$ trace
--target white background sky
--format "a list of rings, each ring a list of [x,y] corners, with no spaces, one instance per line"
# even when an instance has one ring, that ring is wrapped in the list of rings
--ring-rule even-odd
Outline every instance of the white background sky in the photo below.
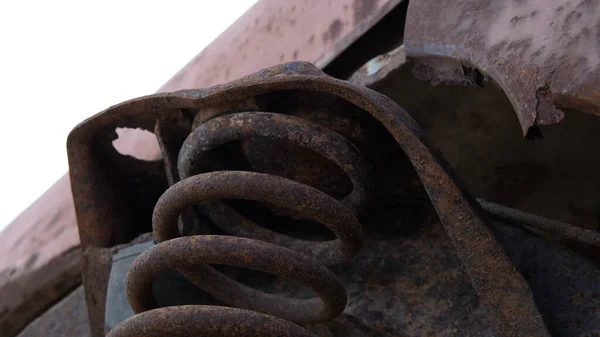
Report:
[[[62,1],[58,0],[24,1],[2,0],[0,4],[0,110],[2,119],[0,137],[0,230],[7,225],[67,171],[66,138],[71,129],[85,118],[121,101],[153,93],[242,14],[254,4],[256,0],[134,1]]]

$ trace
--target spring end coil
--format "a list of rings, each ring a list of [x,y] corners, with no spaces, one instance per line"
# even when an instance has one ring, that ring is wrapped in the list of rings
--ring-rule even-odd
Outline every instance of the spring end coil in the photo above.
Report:
[[[175,336],[184,337],[220,337],[227,336],[250,337],[268,336],[293,337],[316,337],[305,329],[282,319],[248,310],[227,307],[190,305],[184,306],[160,308],[140,313],[122,322],[110,332],[108,336],[153,337]]]

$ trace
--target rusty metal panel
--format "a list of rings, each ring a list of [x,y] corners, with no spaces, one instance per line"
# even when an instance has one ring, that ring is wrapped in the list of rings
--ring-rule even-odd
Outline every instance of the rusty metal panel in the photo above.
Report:
[[[326,1],[316,0],[294,1],[262,0],[255,5],[170,80],[159,92],[206,87],[225,82],[247,75],[253,72],[279,63],[300,60],[312,62],[320,68],[324,67],[374,25],[403,0],[348,0]]]
[[[565,109],[574,109],[600,115],[600,0],[525,0],[521,1],[503,0],[489,0],[481,1],[459,0],[440,1],[428,0],[414,0],[409,3],[405,36],[405,54],[419,63],[415,69],[423,78],[440,82],[477,82],[477,73],[468,68],[476,68],[497,83],[505,92],[515,108],[524,134],[534,125],[547,125],[556,123],[563,118]]]

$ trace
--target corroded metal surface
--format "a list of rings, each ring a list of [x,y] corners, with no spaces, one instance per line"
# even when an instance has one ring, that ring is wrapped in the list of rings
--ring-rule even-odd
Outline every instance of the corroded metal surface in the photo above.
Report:
[[[361,207],[366,201],[368,174],[369,167],[364,160],[364,155],[347,139],[338,133],[322,126],[296,117],[279,114],[258,112],[232,114],[212,119],[196,128],[183,143],[179,157],[179,174],[182,179],[190,177],[193,173],[195,163],[201,163],[205,158],[205,154],[216,147],[232,141],[251,139],[260,139],[285,143],[309,150],[319,154],[332,162],[342,169],[349,178],[353,186],[351,192],[343,198],[346,206],[354,210]]]
[[[155,308],[156,304],[152,291],[153,281],[162,273],[175,267],[188,279],[214,297],[230,305],[263,313],[298,323],[314,323],[333,319],[345,309],[347,298],[344,288],[336,276],[323,266],[342,262],[355,256],[361,245],[360,225],[350,209],[362,207],[365,201],[365,167],[360,151],[349,141],[339,134],[314,123],[292,116],[260,112],[230,114],[214,118],[198,126],[182,144],[177,167],[181,181],[174,184],[159,199],[155,207],[153,218],[154,238],[159,244],[140,255],[134,262],[127,277],[127,297],[135,314]],[[231,142],[249,139],[282,141],[312,150],[331,160],[344,169],[353,183],[353,190],[343,199],[348,201],[348,207],[315,188],[289,179],[267,174],[241,171],[223,171],[192,175],[211,169],[207,156],[215,148]],[[250,222],[222,201],[207,204],[207,200],[242,199],[258,201],[289,209],[304,217],[322,223],[340,238],[324,242],[300,240],[271,231]],[[299,299],[276,296],[258,291],[241,284],[212,268],[207,264],[223,264],[268,272],[313,288],[320,298]],[[177,217],[195,203],[224,233],[254,238],[248,239],[216,235],[178,238]],[[245,320],[246,315],[238,315],[220,330],[222,334]],[[255,327],[254,331],[268,335],[268,329]]]
[[[472,66],[473,60],[477,61],[476,66],[489,66],[481,71],[492,77],[500,84],[503,80],[510,85],[528,83],[539,84],[538,82],[527,80],[528,75],[536,73],[543,76],[547,74],[545,66],[541,66],[532,73],[529,68],[523,68],[525,72],[520,72],[518,63],[512,60],[529,61],[526,57],[531,56],[531,62],[536,62],[536,67],[543,63],[540,59],[549,57],[550,61],[546,62],[554,67],[553,61],[560,65],[551,77],[551,86],[543,87],[537,92],[537,98],[531,99],[531,92],[526,90],[522,92],[515,88],[511,92],[516,93],[517,99],[521,99],[521,95],[530,101],[528,105],[529,109],[521,109],[520,116],[528,115],[533,124],[538,123],[536,119],[540,116],[540,124],[560,118],[562,113],[548,106],[551,99],[564,106],[573,106],[586,111],[594,111],[598,106],[598,100],[589,94],[590,90],[598,87],[598,83],[593,81],[599,77],[591,71],[587,72],[585,62],[577,63],[579,58],[586,57],[591,59],[598,52],[587,52],[595,47],[594,42],[599,40],[585,41],[598,33],[598,25],[594,26],[597,20],[597,1],[568,2],[564,1],[529,1],[516,2],[474,2],[473,12],[466,11],[463,20],[450,21],[454,27],[463,28],[468,25],[472,24],[484,29],[489,33],[493,30],[502,32],[494,37],[507,40],[506,44],[493,51],[495,53],[508,55],[513,54],[510,58],[493,60],[488,62],[480,53],[487,53],[486,49],[477,50],[471,47],[479,43],[481,32],[469,36],[474,38],[466,38],[461,41],[459,52],[476,51],[468,55],[462,55],[460,60],[467,61],[467,66]],[[239,23],[207,50],[202,57],[202,62],[192,62],[160,90],[165,91],[176,90],[185,87],[206,86],[237,77],[266,65],[260,62],[278,62],[277,57],[283,56],[284,61],[291,60],[297,58],[310,60],[311,55],[317,55],[322,60],[329,60],[345,48],[345,42],[349,44],[375,23],[391,7],[390,2],[376,1],[356,1],[351,4],[339,1],[331,5],[324,2],[306,3],[307,7],[301,10],[299,5],[292,2],[278,5],[282,7],[264,6],[259,8],[264,11],[274,14],[269,18],[269,23],[256,24],[255,29],[247,30],[241,29],[246,23],[249,28],[254,20],[262,15],[261,11],[255,10],[242,18],[243,23]],[[38,206],[28,209],[25,215],[12,224],[11,228],[21,228],[46,221],[51,225],[57,224],[66,228],[62,235],[69,234],[71,239],[76,236],[72,235],[75,224],[70,196],[54,188],[49,195],[43,197],[41,210]],[[273,51],[270,34],[290,36],[299,32],[306,32],[302,27],[306,17],[310,17],[309,23],[312,29],[319,30],[312,42],[318,42],[319,33],[323,32],[323,43],[310,43],[310,36],[303,33],[298,33],[298,38],[285,39],[287,44],[278,46],[283,52],[276,51],[272,57],[264,54],[266,50]],[[238,50],[247,50],[246,62],[231,63],[224,67],[211,70],[212,76],[196,76],[224,59],[222,50],[243,44]],[[330,13],[337,13],[337,10],[346,12],[352,15],[357,20],[340,19],[344,27],[343,32],[350,32],[347,39],[341,35],[335,41],[344,41],[339,43],[333,43],[329,36],[327,28],[331,28],[335,31],[339,24],[327,24],[331,18]],[[463,83],[478,83],[478,74],[460,64],[450,63],[450,75],[457,73]],[[444,8],[436,13],[428,12],[427,18],[434,18],[438,15],[454,15],[454,18],[462,14],[456,2],[447,2],[449,8]],[[572,213],[561,208],[541,203],[543,207],[542,212],[546,209],[562,216]],[[33,242],[26,242],[27,256],[35,259],[36,254],[29,254],[38,249],[39,245]],[[528,46],[546,45],[551,54],[524,49]],[[316,16],[309,14],[312,9],[320,13],[328,13],[322,26]],[[593,223],[597,223],[596,215],[584,209],[582,217],[590,218]],[[142,144],[144,151],[159,151],[153,144]],[[298,18],[285,15],[275,15],[280,12],[278,8],[285,14],[288,10],[293,13],[298,13]],[[441,61],[441,67],[435,67],[434,75],[439,77],[445,63]],[[524,174],[525,169],[516,173],[512,173],[516,170],[501,171],[499,175],[507,174]],[[259,42],[260,48],[251,48],[245,38],[249,38],[252,43]],[[479,22],[495,22],[491,27],[475,25]],[[488,73],[485,69],[498,69],[501,75],[494,77],[492,71]],[[523,58],[513,52],[523,46]],[[42,256],[55,251],[44,246]],[[543,181],[536,172],[534,179],[522,179],[530,181]],[[67,188],[66,178],[59,182],[62,189]],[[355,25],[357,29],[346,30],[351,20]],[[551,111],[546,115],[536,111],[532,106],[538,106],[540,111]],[[456,34],[448,34],[444,29],[443,34],[444,38],[452,38]],[[491,6],[499,11],[490,16],[491,11],[486,6]],[[11,273],[15,272],[12,262],[6,272]],[[420,68],[421,74],[429,70],[422,64]],[[447,4],[435,3],[433,8],[439,8]],[[531,34],[531,40],[527,42],[527,37],[523,38],[523,34]],[[525,119],[521,118],[524,132],[529,124],[523,124]],[[278,24],[291,30],[276,29]],[[412,6],[418,6],[420,1],[411,1]],[[66,241],[53,240],[59,246]],[[427,20],[423,20],[419,14],[420,23],[424,25]],[[36,264],[44,263],[42,258],[38,258]],[[30,273],[30,268],[23,268],[24,273]],[[544,184],[546,190],[552,190],[548,184]],[[66,206],[55,209],[57,203]],[[433,60],[434,65],[440,66],[440,62]],[[331,47],[335,53],[326,53]],[[329,6],[327,10],[322,10],[321,6]],[[254,35],[260,36],[258,40],[252,39]],[[408,26],[413,27],[415,22],[409,22]],[[30,283],[27,287],[36,291]],[[57,227],[55,234],[63,229]],[[556,14],[550,15],[552,10],[556,10]],[[19,252],[11,249],[10,254]],[[551,29],[539,28],[545,25]],[[561,37],[564,32],[570,36]],[[496,21],[496,13],[501,14]],[[446,113],[446,109],[442,109],[441,113]],[[1,245],[8,248],[13,245]],[[588,65],[595,63],[588,60]],[[289,18],[289,26],[285,22]],[[432,24],[440,24],[439,20]],[[401,33],[395,31],[394,36]],[[243,55],[239,53],[233,58]],[[522,26],[530,27],[524,30]],[[249,61],[257,58],[256,62]],[[326,61],[319,65],[326,65]],[[396,92],[401,91],[393,87]],[[562,92],[563,87],[568,90]],[[124,210],[117,210],[117,214]],[[17,264],[18,268],[24,264]],[[8,257],[7,253],[1,256]],[[513,36],[517,41],[511,40]],[[76,239],[70,241],[77,243]],[[320,23],[315,25],[315,20]],[[553,58],[552,53],[557,53]],[[546,41],[552,41],[549,45]],[[591,192],[585,194],[591,196]],[[512,97],[513,103],[516,98]],[[498,4],[502,6],[493,7]],[[589,184],[591,190],[593,185]]]
[[[348,304],[342,315],[327,323],[304,325],[314,334],[324,337],[347,336],[367,337],[378,336],[404,336],[425,337],[450,335],[492,337],[487,315],[442,225],[434,218],[423,223],[417,233],[407,236],[398,231],[367,235],[363,250],[352,260],[331,268],[347,288]],[[596,265],[556,244],[521,229],[494,222],[494,232],[518,269],[524,274],[530,284],[541,311],[556,336],[588,336],[597,334],[600,322],[597,318],[597,310],[600,306],[597,281],[600,272]],[[177,273],[169,273],[158,278],[154,285],[156,299],[160,307],[184,305],[223,305],[209,301],[210,297]],[[245,277],[245,284],[257,289],[282,296],[300,298],[314,296],[312,291],[281,279],[266,278],[261,274],[253,278]],[[127,306],[125,291],[121,290],[121,301]],[[126,269],[121,275],[124,290]],[[373,224],[367,220],[364,228],[370,228]],[[123,322],[132,313],[118,320]]]
[[[73,191],[83,245],[103,247],[116,244],[149,225],[148,205],[127,197],[118,199],[107,197],[113,195],[115,187],[129,195],[152,197],[151,193],[141,193],[137,190],[142,186],[157,193],[166,182],[163,170],[151,163],[132,163],[115,156],[107,146],[110,133],[118,125],[152,130],[158,120],[166,119],[182,111],[192,115],[208,107],[235,106],[232,102],[243,102],[253,98],[268,108],[280,93],[297,92],[304,101],[311,103],[310,98],[324,99],[319,106],[326,109],[327,104],[346,110],[341,114],[369,116],[395,140],[397,148],[401,148],[411,162],[428,194],[436,211],[472,280],[480,299],[488,310],[494,331],[499,336],[547,336],[548,334],[525,281],[508,259],[484,221],[478,204],[466,194],[449,166],[413,119],[389,99],[371,90],[326,76],[308,63],[296,62],[272,67],[236,81],[207,89],[182,91],[168,94],[159,94],[122,103],[81,124],[70,134],[68,144]],[[111,166],[118,166],[120,170],[110,170]],[[126,214],[121,212],[126,208],[131,211]],[[226,112],[236,112],[235,108]],[[131,182],[131,177],[139,178]]]
[[[214,224],[228,234],[244,236],[275,243],[301,251],[326,265],[338,263],[352,257],[361,249],[361,226],[351,211],[340,202],[312,187],[284,178],[261,173],[238,171],[221,171],[195,175],[185,179],[170,187],[157,202],[153,217],[154,238],[158,243],[179,237],[178,228],[174,225],[178,216],[187,208],[197,203],[201,203],[207,200],[238,199],[259,201],[295,211],[307,218],[321,223],[331,230],[338,238],[330,241],[317,242],[300,240],[263,229],[255,224],[239,229],[232,224],[227,225],[217,222],[223,218],[213,217]]]
[[[329,64],[399,4],[403,0],[348,0],[326,1],[317,0],[293,1],[262,0],[258,2],[214,41],[179,72],[163,87],[158,91],[163,92],[181,89],[194,89],[231,81],[256,71],[279,63],[300,60],[313,62],[321,68]],[[273,41],[278,41],[277,48],[273,49]]]
[[[204,235],[173,239],[158,244],[140,255],[133,263],[127,277],[127,297],[135,314],[156,308],[156,304],[152,291],[152,283],[159,274],[173,268],[181,271],[184,276],[214,297],[229,305],[249,310],[260,312],[298,323],[313,323],[331,320],[339,315],[346,307],[347,299],[344,287],[336,276],[316,259],[279,246],[262,241],[245,238],[217,235]],[[221,273],[217,272],[205,264],[215,264],[239,267],[262,271],[296,282],[314,289],[319,298],[300,299],[280,297],[258,291],[236,282]]]
[[[479,1],[455,0],[441,2],[430,0],[410,1],[405,34],[405,49],[407,57],[418,61],[415,70],[422,78],[440,82],[479,83],[481,75],[470,68],[475,68],[491,78],[503,89],[515,108],[524,134],[534,125],[546,125],[556,123],[564,117],[564,109],[574,109],[600,115],[600,20],[600,2],[596,0],[526,0],[522,1],[502,0]]]
[[[486,312],[461,265],[458,257],[441,224],[432,217],[416,235],[407,237],[398,232],[388,233],[385,238],[378,234],[370,235],[363,250],[352,260],[331,268],[342,281],[348,291],[348,304],[343,314],[330,322],[303,325],[317,336],[326,337],[349,336],[367,337],[378,336],[413,336],[417,337],[442,336],[458,332],[463,335],[492,337]],[[193,304],[202,305],[213,304],[208,295],[195,293],[189,288],[183,288],[177,278],[164,278],[154,284],[155,290],[160,282],[170,291],[155,292],[159,306],[188,305]],[[266,278],[262,275],[245,277],[245,284],[262,291],[286,297],[305,298],[315,296],[311,290],[279,278]],[[201,296],[206,300],[190,301],[195,296]],[[181,298],[180,302],[173,302],[172,298]]]
[[[507,253],[518,269],[525,276],[533,291],[534,297],[550,329],[554,336],[571,337],[596,336],[600,335],[600,271],[598,265],[556,243],[544,239],[525,230],[493,222],[492,227],[496,235]]]
[[[201,306],[180,306],[163,308],[152,310],[133,317],[124,322],[109,333],[108,337],[135,337],[139,336],[158,337],[173,335],[173,331],[178,331],[177,336],[189,337],[198,336],[217,337],[226,336],[257,337],[261,336],[272,337],[278,336],[285,337],[315,337],[313,334],[299,326],[291,324],[283,320],[267,315],[245,310],[232,308],[211,306],[207,307]],[[140,329],[140,327],[149,327],[153,329]],[[156,322],[163,322],[157,325]]]
[[[587,229],[577,231],[582,234],[589,230],[598,232],[600,224],[598,201],[600,197],[600,177],[596,174],[600,169],[600,161],[593,155],[600,144],[600,140],[597,136],[600,125],[600,118],[595,115],[573,111],[562,121],[556,125],[542,128],[544,139],[530,140],[520,137],[521,129],[511,104],[502,90],[488,81],[481,86],[464,87],[445,84],[436,85],[418,80],[411,70],[412,61],[408,60],[402,67],[394,69],[383,63],[380,73],[384,75],[382,79],[376,74],[367,77],[363,67],[353,78],[386,95],[408,110],[440,148],[470,192],[478,197],[530,213],[526,217],[531,220],[534,214]],[[592,238],[586,234],[575,236],[552,230],[553,234],[545,230],[537,233],[547,239],[559,241],[570,249],[600,263],[600,249],[580,243],[586,241],[593,244]],[[565,236],[578,241],[565,240]]]
[[[386,15],[402,0],[285,1],[261,0],[202,51],[172,78],[160,88],[162,92],[216,85],[239,77],[280,62],[298,60],[317,62],[323,67],[330,64]],[[0,257],[0,276],[14,288],[19,284],[18,278],[22,275],[27,278],[42,265],[79,244],[75,214],[69,183],[69,176],[65,175],[0,234],[2,253]],[[161,154],[153,139],[149,141],[131,130],[123,130],[119,142],[124,148],[130,148],[139,156],[155,158]],[[43,282],[38,278],[38,282],[19,287],[25,298],[30,298],[30,293],[39,293]],[[51,302],[42,303],[42,297],[36,300],[42,307],[46,307],[66,293],[55,293],[59,297],[50,296],[44,297]],[[36,240],[21,240],[20,233],[27,233]],[[64,270],[64,275],[70,275],[73,270]],[[273,45],[274,40],[280,41],[277,45]],[[12,308],[17,303],[9,303]]]
[[[524,212],[516,210],[484,200],[477,200],[487,212],[496,218],[501,219],[508,223],[525,223],[534,228],[543,230],[549,233],[555,234],[567,239],[593,246],[600,247],[600,233],[594,230],[585,229],[580,227],[565,223],[560,222]]]

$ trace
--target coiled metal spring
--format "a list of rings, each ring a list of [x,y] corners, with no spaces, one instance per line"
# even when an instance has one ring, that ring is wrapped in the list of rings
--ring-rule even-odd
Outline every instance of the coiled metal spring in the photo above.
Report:
[[[190,133],[180,150],[177,164],[180,181],[171,186],[159,199],[153,212],[153,232],[156,245],[141,254],[132,265],[127,277],[127,298],[135,315],[119,324],[108,336],[311,336],[310,332],[295,324],[324,322],[333,319],[344,310],[347,300],[345,288],[335,274],[324,266],[349,260],[360,251],[363,231],[356,215],[369,197],[366,185],[368,168],[359,149],[345,137],[318,124],[293,116],[263,112],[245,112],[223,115],[206,121]],[[318,189],[294,180],[264,173],[237,171],[196,172],[208,153],[222,144],[252,139],[283,142],[314,151],[338,165],[350,179],[353,185],[352,191],[340,201]],[[306,218],[327,226],[338,238],[328,241],[306,241],[281,234],[256,224],[225,203],[222,199],[241,199],[261,202],[290,210]],[[160,273],[175,268],[189,280],[214,297],[232,307],[195,305],[158,308],[152,293],[152,282]],[[311,287],[319,297],[308,299],[297,299],[268,294],[239,283],[214,269],[210,264],[240,267],[266,272]],[[198,235],[181,237],[177,226],[180,215],[191,206],[195,206],[227,235]]]

